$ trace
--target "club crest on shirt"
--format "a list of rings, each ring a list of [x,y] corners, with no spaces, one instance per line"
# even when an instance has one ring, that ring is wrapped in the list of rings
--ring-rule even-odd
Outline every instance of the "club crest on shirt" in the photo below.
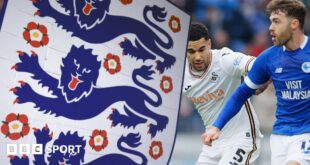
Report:
[[[304,62],[301,67],[301,69],[304,71],[302,72],[309,73],[310,73],[310,62]]]
[[[211,82],[214,83],[218,82],[219,78],[219,75],[217,73],[213,72],[211,73],[212,77],[210,79]]]

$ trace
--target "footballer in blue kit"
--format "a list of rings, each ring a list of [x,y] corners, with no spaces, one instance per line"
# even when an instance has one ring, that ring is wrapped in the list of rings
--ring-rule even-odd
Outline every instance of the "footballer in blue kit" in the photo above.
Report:
[[[263,84],[271,78],[275,88],[275,92],[277,99],[276,121],[274,125],[272,133],[282,135],[296,135],[310,132],[310,56],[310,42],[309,37],[304,36],[304,41],[298,49],[290,51],[285,49],[285,47],[280,47],[274,46],[263,52],[254,64],[251,71],[245,79],[245,83],[249,88],[253,89],[257,88],[261,84]]]
[[[305,21],[306,9],[305,5],[300,0],[271,0],[267,6],[267,11],[270,15],[270,19],[271,23],[269,29],[274,45],[260,54],[254,63],[252,68],[244,82],[233,94],[222,110],[212,127],[207,131],[209,136],[205,136],[204,143],[209,145],[220,136],[220,131],[233,116],[238,113],[241,107],[247,99],[253,95],[254,91],[266,83],[271,79],[275,87],[275,92],[277,99],[276,121],[273,127],[272,134],[270,138],[271,156],[271,165],[310,165],[310,38],[304,34],[303,26]]]

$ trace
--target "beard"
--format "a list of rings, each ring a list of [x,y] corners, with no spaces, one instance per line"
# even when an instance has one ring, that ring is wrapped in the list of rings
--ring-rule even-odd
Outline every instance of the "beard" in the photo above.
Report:
[[[192,67],[194,70],[195,71],[200,72],[205,71],[207,67],[205,66],[207,65],[203,65],[195,66],[197,65],[192,65]]]
[[[292,35],[293,35],[291,27],[290,28],[289,23],[286,28],[280,32],[278,34],[273,41],[273,44],[276,46],[285,46],[288,42],[292,40]]]
[[[276,37],[275,41],[273,41],[274,45],[277,46],[285,46],[292,38],[292,33],[288,33],[290,34],[285,34],[285,36],[281,37],[282,36]]]

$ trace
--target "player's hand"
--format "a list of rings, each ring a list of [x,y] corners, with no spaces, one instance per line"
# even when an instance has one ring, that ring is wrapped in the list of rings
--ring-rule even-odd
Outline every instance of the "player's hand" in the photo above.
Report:
[[[220,130],[216,127],[212,126],[210,129],[203,134],[202,133],[201,139],[203,143],[204,144],[210,146],[212,146],[212,141],[217,140],[220,134]]]

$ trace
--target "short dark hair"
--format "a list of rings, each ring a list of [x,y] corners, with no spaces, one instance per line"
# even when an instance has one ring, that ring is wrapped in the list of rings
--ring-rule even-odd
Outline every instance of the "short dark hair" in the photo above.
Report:
[[[210,38],[207,27],[204,24],[196,22],[192,22],[190,27],[189,34],[189,41],[196,41],[202,38],[205,38],[205,40],[211,39]]]
[[[266,8],[266,10],[269,15],[273,12],[277,12],[280,11],[286,14],[287,16],[295,18],[299,20],[300,24],[300,28],[303,29],[304,23],[305,22],[306,8],[304,4],[301,1],[297,0],[273,0],[269,2]]]

